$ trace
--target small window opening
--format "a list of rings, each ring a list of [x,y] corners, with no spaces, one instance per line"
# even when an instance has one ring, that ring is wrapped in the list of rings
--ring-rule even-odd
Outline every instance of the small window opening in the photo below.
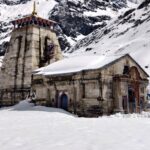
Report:
[[[125,65],[123,71],[124,76],[125,75],[129,75],[129,66],[127,65]]]

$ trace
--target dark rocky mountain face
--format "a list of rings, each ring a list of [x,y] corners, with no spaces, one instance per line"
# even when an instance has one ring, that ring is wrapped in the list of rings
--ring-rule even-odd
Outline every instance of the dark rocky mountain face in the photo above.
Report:
[[[54,0],[58,3],[51,9],[47,11],[49,11],[49,19],[52,19],[58,22],[58,24],[55,28],[56,32],[57,32],[62,50],[66,50],[70,48],[72,45],[72,43],[76,43],[80,36],[84,37],[99,28],[102,28],[106,26],[108,22],[113,18],[111,17],[117,16],[117,13],[120,9],[128,7],[127,2],[127,0]],[[12,30],[13,29],[11,25],[10,20],[15,19],[14,18],[10,18],[9,17],[7,21],[0,20],[0,40],[4,41],[0,46],[0,55],[4,55],[4,50],[7,44],[7,40],[5,41],[5,40],[10,34]],[[1,0],[0,3],[0,7],[5,7],[4,4],[7,5],[11,6],[18,5],[18,7],[23,7],[19,4],[25,4],[24,7],[28,1],[32,1],[30,0]],[[37,5],[40,5],[40,0],[37,0]],[[22,17],[18,11],[18,16],[15,17]],[[106,11],[111,11],[111,13],[106,13],[108,12]],[[115,13],[112,15],[110,14]],[[44,0],[47,1],[49,0]]]
[[[100,0],[84,0],[83,2],[79,1],[76,2],[72,0],[67,0],[61,1],[63,0],[57,0],[58,4],[53,8],[49,14],[50,18],[58,22],[59,22],[59,26],[61,30],[59,30],[58,35],[59,33],[59,38],[62,49],[62,50],[69,49],[71,46],[69,42],[65,37],[65,36],[70,37],[75,43],[78,39],[77,37],[80,35],[86,36],[98,28],[102,28],[106,26],[108,21],[112,19],[112,16],[106,13],[106,14],[97,13],[96,15],[86,15],[86,13],[90,12],[91,14],[97,12],[97,9],[104,11],[107,11],[108,8],[113,11],[117,13],[119,9],[127,7],[127,3],[126,0]]]

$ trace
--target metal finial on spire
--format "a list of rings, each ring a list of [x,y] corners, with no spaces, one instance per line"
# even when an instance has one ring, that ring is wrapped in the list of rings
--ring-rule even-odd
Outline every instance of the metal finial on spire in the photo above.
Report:
[[[33,8],[32,15],[37,15],[36,8],[36,2],[34,0]]]

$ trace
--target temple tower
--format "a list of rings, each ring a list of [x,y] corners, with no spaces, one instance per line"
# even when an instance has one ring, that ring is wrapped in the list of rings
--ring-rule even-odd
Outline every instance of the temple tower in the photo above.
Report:
[[[0,105],[12,105],[20,100],[25,98],[31,87],[31,78],[33,70],[47,65],[58,60],[62,59],[62,56],[60,46],[55,32],[54,31],[54,27],[56,24],[56,22],[49,20],[44,19],[38,16],[36,12],[35,3],[34,4],[34,8],[32,14],[27,16],[23,18],[12,21],[13,26],[14,24],[14,29],[11,34],[11,37],[8,49],[7,48],[5,56],[4,58],[2,67],[0,71]]]

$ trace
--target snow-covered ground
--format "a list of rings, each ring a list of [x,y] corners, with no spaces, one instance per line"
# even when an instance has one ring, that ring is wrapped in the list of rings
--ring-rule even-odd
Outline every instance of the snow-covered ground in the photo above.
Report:
[[[124,115],[119,114],[108,117],[104,116],[99,118],[79,118],[64,111],[59,109],[49,108],[38,106],[34,107],[32,104],[28,104],[25,100],[22,103],[16,106],[10,108],[0,109],[0,150],[52,150],[50,149],[58,150],[89,150],[148,150],[150,146],[150,138],[149,134],[150,128],[150,113],[144,113],[140,115]]]

